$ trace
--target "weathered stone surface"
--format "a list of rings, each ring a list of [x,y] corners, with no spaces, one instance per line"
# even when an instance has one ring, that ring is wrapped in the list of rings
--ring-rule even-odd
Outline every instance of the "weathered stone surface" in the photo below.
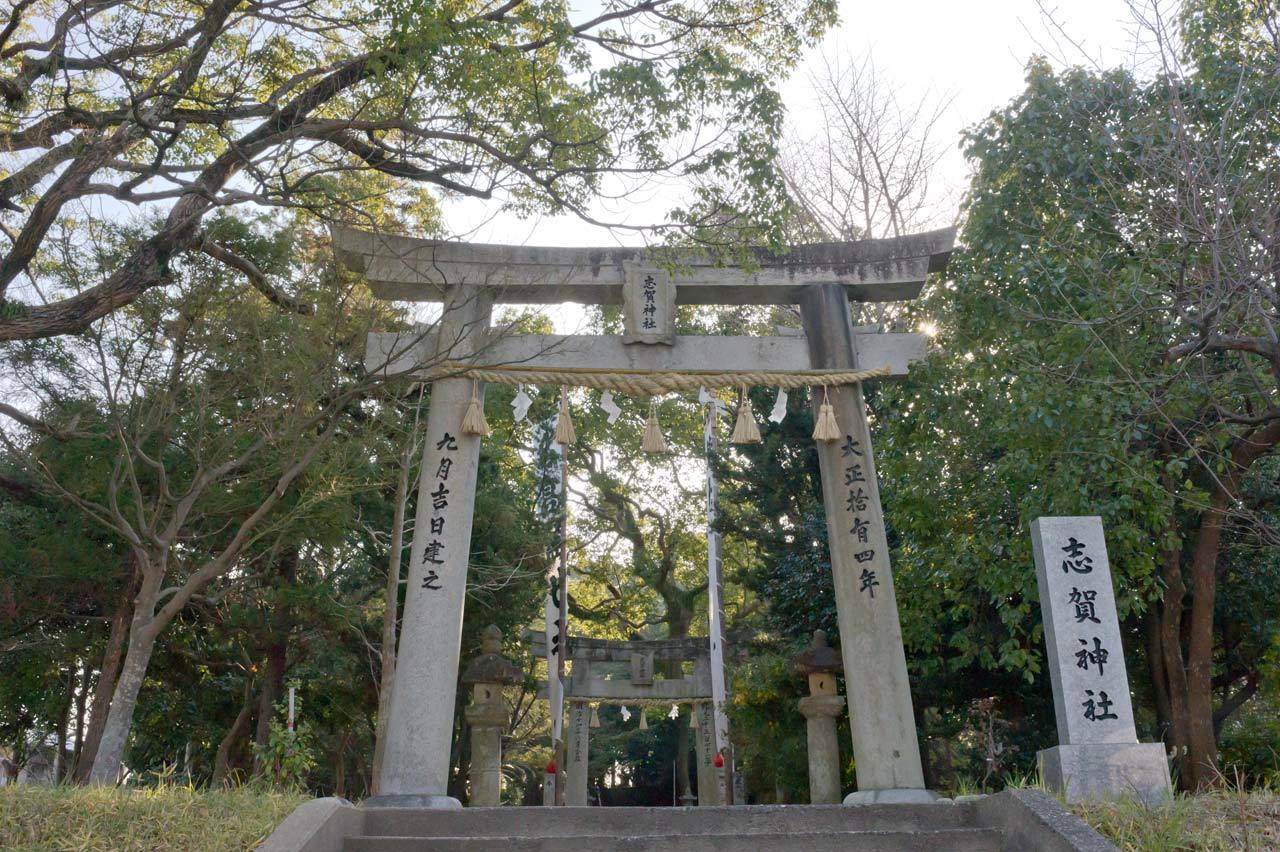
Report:
[[[632,652],[630,660],[630,667],[631,683],[636,686],[647,686],[652,685],[654,678],[654,660],[652,652]]]
[[[714,726],[715,720],[714,708],[710,702],[698,702],[693,705],[692,712],[696,714],[697,728],[691,732],[695,740],[695,747],[697,762],[697,777],[698,805],[702,807],[723,805],[723,791],[719,775],[714,765],[716,751]]]
[[[1042,776],[1046,786],[1062,792],[1069,803],[1093,800],[1111,800],[1123,795],[1135,796],[1148,804],[1158,804],[1172,797],[1171,781],[1163,744],[1157,743],[1101,743],[1059,746],[1037,752]]]
[[[471,729],[471,760],[469,772],[471,806],[498,806],[501,801],[501,772],[502,752],[501,748],[502,728],[488,726],[476,726]]]
[[[588,782],[589,746],[590,730],[589,726],[590,714],[590,705],[575,701],[570,704],[569,719],[569,727],[567,732],[565,804],[571,806],[584,806],[588,804],[589,792]]]
[[[1041,517],[1031,524],[1033,546],[1060,745],[1038,753],[1045,784],[1064,793],[1070,803],[1090,799],[1112,799],[1133,793],[1152,803],[1172,795],[1169,771],[1162,744],[1138,744],[1108,557],[1100,517]]]
[[[487,683],[492,684],[509,684],[519,682],[523,677],[523,671],[501,655],[502,645],[502,634],[500,629],[490,624],[484,631],[482,653],[468,664],[462,675],[462,683],[467,684]]]
[[[629,664],[634,653],[650,654],[654,660],[695,660],[709,657],[709,645],[707,637],[688,637],[676,639],[636,640],[622,640],[602,639],[571,635],[567,640],[566,659],[573,661],[612,662]],[[526,634],[533,653],[537,656],[546,656],[545,638],[539,631]]]
[[[768,337],[676,335],[671,346],[656,347],[627,345],[618,337],[599,335],[512,335],[497,338],[468,361],[479,366],[517,365],[547,369],[575,368],[584,366],[613,371],[674,371],[707,369],[797,371],[813,369],[804,335]],[[425,326],[409,331],[368,333],[365,366],[372,374],[395,375],[416,371],[421,363],[430,363],[435,353],[435,333]],[[907,375],[910,365],[926,356],[926,337],[917,333],[863,333],[854,335],[860,369],[887,369],[889,376]]]
[[[455,433],[470,398],[470,381],[444,378],[433,385],[404,620],[400,676],[391,705],[380,803],[457,806],[444,795],[479,441]],[[851,424],[843,442],[819,448],[846,669],[860,696],[852,716],[860,785],[865,791],[917,788],[923,784],[895,600],[861,388],[841,388],[830,394],[841,422]],[[645,249],[585,250],[473,245],[412,239],[334,228],[334,248],[341,262],[366,277],[381,297],[446,302],[437,334],[405,343],[401,338],[371,340],[370,356],[389,363],[373,367],[386,372],[418,369],[447,342],[451,360],[481,359],[491,301],[620,303],[628,264],[653,264]],[[954,228],[895,239],[801,246],[780,257],[760,251],[750,272],[691,256],[663,266],[676,278],[676,302],[687,304],[802,304],[811,367],[849,370],[882,356],[894,373],[923,348],[920,338],[875,336],[863,346],[850,327],[847,299],[886,300],[915,296],[928,273],[943,269],[955,238]],[[675,700],[705,698],[702,678],[656,682],[644,697]],[[582,346],[571,365],[602,365],[592,348],[638,350],[619,342],[564,339],[558,343]],[[577,675],[577,696],[620,698],[608,679]],[[670,348],[674,362],[639,369],[682,369],[698,348],[723,344],[691,338],[682,355],[678,339]],[[797,350],[795,338],[746,343],[741,346]],[[863,483],[848,498],[850,520],[842,517],[843,485]],[[542,345],[526,337],[517,346]],[[699,358],[695,369],[712,363]]]
[[[841,800],[841,788],[839,748],[835,721],[845,710],[845,700],[836,694],[813,694],[798,701],[800,712],[806,717],[808,774],[811,804],[839,804]]]
[[[423,453],[396,676],[386,732],[387,745],[379,783],[380,799],[394,803],[407,796],[426,805],[456,807],[460,804],[446,796],[458,672],[480,438],[461,434],[459,427],[473,391],[472,381],[454,378],[433,382]],[[442,340],[456,341],[449,354],[464,354],[479,345],[489,321],[491,303],[483,293],[458,288],[441,318]]]
[[[1096,517],[1043,517],[1030,525],[1060,745],[1103,742],[1132,743],[1137,740],[1114,594],[1101,520]]]
[[[952,805],[952,801],[935,792],[920,788],[895,788],[885,789],[862,790],[851,793],[844,798],[843,805]]]
[[[669,272],[655,267],[646,267],[633,263],[628,263],[623,266],[625,271],[622,295],[623,307],[623,330],[622,341],[626,344],[659,344],[670,346],[675,342],[676,286]]]
[[[842,661],[838,652],[830,646],[827,634],[822,630],[816,630],[813,635],[809,646],[792,660],[793,669],[801,674],[808,675],[829,673],[834,674],[840,673],[843,669]]]
[[[440,301],[442,288],[462,283],[495,291],[496,301],[510,303],[556,303],[565,301],[598,304],[620,304],[627,263],[653,265],[652,253],[643,248],[571,248],[495,245],[410,238],[337,226],[331,228],[335,256],[349,269],[366,277],[378,298]],[[850,298],[862,301],[906,300],[918,295],[928,273],[944,269],[956,237],[954,227],[896,238],[794,246],[783,256],[757,249],[758,268],[751,271],[719,264],[715,259],[693,255],[675,259],[679,304],[793,304],[808,284],[836,282]]]
[[[1004,835],[1003,851],[1010,852],[1017,850],[1034,850],[1038,852],[1116,852],[1116,847],[1054,798],[1037,789],[1013,789],[982,798],[968,805],[957,805],[957,809],[969,810],[974,813],[979,824],[998,828]]]
[[[257,848],[257,852],[344,852],[346,838],[364,833],[366,811],[341,798],[325,797],[302,802]]]
[[[464,712],[471,731],[471,754],[469,774],[471,806],[497,806],[501,801],[502,736],[509,722],[510,711],[503,693],[503,684],[513,683],[521,677],[521,671],[501,656],[502,634],[499,628],[490,624],[483,632],[481,655],[471,661],[462,676],[462,683],[472,685],[472,702]]]
[[[852,739],[859,791],[924,788],[924,784],[899,618],[865,406],[860,385],[813,391],[815,407],[828,398],[844,438],[838,441],[817,443],[843,661],[847,680]],[[822,368],[857,369],[850,316],[845,291],[835,284],[810,287],[802,297],[801,314],[814,365]]]
[[[481,808],[452,811],[383,808],[355,811],[363,826],[347,833],[342,849],[352,852],[388,852],[393,849],[514,852],[523,849],[551,852],[614,852],[619,849],[670,852],[792,852],[867,852],[873,850],[936,852],[1116,852],[1114,847],[1054,799],[1037,790],[1013,790],[952,806],[867,804],[856,808],[807,805],[693,808]],[[271,852],[336,852],[335,846],[269,846]]]
[[[638,699],[677,703],[710,698],[711,692],[710,675],[696,674],[682,678],[656,679],[649,685],[633,685],[629,680],[595,677],[573,682],[567,687],[566,694],[569,698],[596,701],[624,702]],[[539,697],[544,699],[546,692],[546,683],[539,683]]]
[[[798,701],[801,714],[806,718],[808,774],[811,804],[837,804],[841,802],[841,779],[839,749],[836,733],[836,719],[844,712],[845,702],[836,692],[836,676],[843,668],[839,653],[829,645],[825,630],[816,630],[807,649],[792,660],[793,670],[807,677],[810,694]]]

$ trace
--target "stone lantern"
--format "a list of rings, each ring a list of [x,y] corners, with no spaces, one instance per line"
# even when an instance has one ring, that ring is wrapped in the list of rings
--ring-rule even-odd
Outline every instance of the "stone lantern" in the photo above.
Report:
[[[793,659],[793,668],[798,673],[807,675],[810,694],[798,702],[800,710],[807,720],[808,765],[811,804],[837,804],[841,802],[840,760],[835,720],[843,713],[845,703],[836,691],[836,674],[843,670],[839,653],[830,647],[825,631],[819,630],[814,632],[811,645],[801,654]]]
[[[491,624],[483,631],[481,655],[470,662],[462,675],[462,683],[472,685],[472,701],[464,712],[471,730],[470,801],[471,806],[495,806],[500,805],[502,749],[502,736],[509,722],[510,710],[505,700],[503,686],[520,681],[523,672],[501,655],[503,635],[499,628]]]

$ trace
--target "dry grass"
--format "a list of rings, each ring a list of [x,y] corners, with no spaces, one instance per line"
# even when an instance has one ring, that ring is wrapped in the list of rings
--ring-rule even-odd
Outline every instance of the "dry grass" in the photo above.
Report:
[[[1076,805],[1075,811],[1125,852],[1257,852],[1280,849],[1280,796],[1273,792],[1236,789],[1193,796],[1181,796],[1163,806],[1150,807],[1132,799],[1102,804]]]
[[[302,795],[234,790],[208,792],[177,786],[135,789],[22,786],[0,787],[0,849],[27,852],[133,852],[160,850],[182,850],[192,852],[228,852],[252,849],[306,797]]]
[[[178,786],[138,789],[11,786],[0,788],[0,850],[19,852],[178,852],[235,852],[252,849],[307,797],[301,794],[263,793],[247,789],[207,792]],[[1181,796],[1161,807],[1149,807],[1136,800],[1075,806],[1076,812],[1125,852],[1257,852],[1280,849],[1280,793],[1234,789],[1191,797]]]

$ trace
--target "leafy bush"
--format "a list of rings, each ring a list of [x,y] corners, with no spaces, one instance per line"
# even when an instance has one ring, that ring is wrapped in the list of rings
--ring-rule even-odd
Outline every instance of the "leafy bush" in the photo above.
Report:
[[[291,731],[285,722],[283,705],[277,705],[277,716],[271,720],[268,741],[265,746],[258,750],[258,754],[267,770],[264,777],[270,786],[282,790],[305,790],[307,775],[316,765],[314,753],[314,737],[310,725],[305,721],[299,720]]]

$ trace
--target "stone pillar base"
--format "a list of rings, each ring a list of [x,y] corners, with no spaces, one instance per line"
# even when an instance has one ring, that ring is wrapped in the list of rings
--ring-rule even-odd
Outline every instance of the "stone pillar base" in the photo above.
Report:
[[[919,788],[897,788],[895,789],[886,789],[859,791],[848,794],[843,801],[843,805],[898,804],[952,804],[950,800],[933,791]]]
[[[462,805],[458,799],[446,795],[436,794],[403,794],[401,795],[380,795],[364,800],[360,806],[367,808],[397,808],[436,809],[445,810],[462,809]]]
[[[1131,794],[1151,805],[1168,800],[1172,795],[1170,772],[1162,743],[1095,743],[1056,747],[1039,751],[1037,755],[1043,781],[1046,787],[1062,793],[1068,803],[1105,799],[1112,800]]]

